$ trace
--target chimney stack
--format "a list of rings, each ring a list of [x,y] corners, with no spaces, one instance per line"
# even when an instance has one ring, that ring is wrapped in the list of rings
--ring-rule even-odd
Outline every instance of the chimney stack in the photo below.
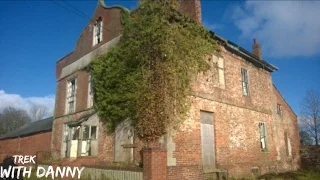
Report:
[[[252,48],[253,50],[253,54],[260,60],[262,60],[262,56],[261,49],[260,45],[259,45],[257,40],[255,38],[254,41]]]
[[[196,22],[200,24],[202,24],[202,20],[201,5],[200,0],[181,0],[180,4],[179,11],[195,21]]]

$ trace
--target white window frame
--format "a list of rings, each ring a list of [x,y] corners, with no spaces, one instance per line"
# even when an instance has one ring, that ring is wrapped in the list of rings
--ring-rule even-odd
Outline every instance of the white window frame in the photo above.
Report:
[[[102,43],[103,37],[103,22],[102,18],[99,18],[94,25],[93,32],[93,46],[94,46],[100,43],[101,41]]]
[[[74,78],[72,79],[71,79],[67,81],[66,100],[66,105],[65,114],[70,114],[75,112],[76,110],[76,100],[77,84],[77,80],[78,79]],[[71,82],[74,81],[74,91],[72,91],[72,86]],[[73,108],[71,111],[70,107],[70,103],[73,102]]]
[[[259,130],[260,142],[260,146],[262,151],[267,151],[268,147],[267,140],[267,131],[266,124],[263,122],[259,122]]]
[[[247,69],[243,68],[241,68],[241,76],[242,92],[243,96],[249,96],[249,73]]]
[[[92,82],[92,76],[93,75],[89,74],[88,81],[88,101],[87,99],[88,103],[88,108],[89,108],[93,107],[93,103],[94,103],[93,99],[93,95]]]

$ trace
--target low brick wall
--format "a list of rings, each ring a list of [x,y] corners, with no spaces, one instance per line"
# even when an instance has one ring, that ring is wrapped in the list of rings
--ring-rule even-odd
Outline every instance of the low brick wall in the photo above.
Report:
[[[42,132],[44,133],[40,133],[32,135],[19,138],[19,137],[11,139],[8,139],[0,140],[0,161],[2,161],[3,160],[5,156],[10,155],[17,155],[15,154],[22,155],[36,155],[38,151],[50,151],[51,144],[51,132]]]

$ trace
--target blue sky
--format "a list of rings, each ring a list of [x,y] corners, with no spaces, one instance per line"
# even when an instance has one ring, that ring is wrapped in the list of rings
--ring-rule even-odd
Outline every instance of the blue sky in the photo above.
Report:
[[[7,106],[12,106],[27,109],[33,104],[42,104],[48,106],[51,111],[53,110],[55,91],[56,91],[55,64],[62,57],[73,50],[78,37],[88,22],[96,7],[97,0],[69,1],[42,1],[38,0],[18,1],[0,1],[0,68],[0,111]],[[320,16],[320,1],[242,1],[202,0],[202,16],[204,25],[226,39],[230,40],[250,51],[252,46],[253,38],[257,38],[262,48],[263,59],[278,67],[279,71],[272,73],[273,82],[296,113],[300,112],[299,106],[307,89],[312,88],[320,90],[320,21],[316,18]],[[122,5],[130,9],[136,7],[138,1],[132,0],[106,0],[106,5]],[[77,13],[71,6],[84,13],[86,17],[76,15],[73,11]]]

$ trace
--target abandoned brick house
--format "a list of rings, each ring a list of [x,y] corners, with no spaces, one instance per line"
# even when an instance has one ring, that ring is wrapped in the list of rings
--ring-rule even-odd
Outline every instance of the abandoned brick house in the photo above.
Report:
[[[165,147],[167,156],[167,179],[200,179],[204,172],[209,172],[218,169],[227,169],[230,176],[242,176],[249,175],[255,171],[263,173],[271,171],[285,171],[299,168],[300,159],[297,117],[273,84],[271,74],[277,68],[262,59],[260,45],[254,40],[252,53],[221,37],[214,35],[221,49],[220,55],[212,53],[211,70],[198,76],[193,84],[192,105],[187,118],[183,123],[178,131],[171,133],[160,139],[160,143]],[[79,38],[74,51],[57,62],[56,67],[57,89],[51,148],[62,158],[93,158],[99,161],[115,161],[137,163],[141,161],[140,151],[143,146],[134,135],[134,130],[127,121],[119,124],[114,134],[110,135],[105,132],[103,126],[93,108],[90,74],[86,69],[93,58],[106,52],[119,41],[121,34],[121,25],[120,18],[123,7],[119,6],[107,7],[102,0],[99,0],[91,22],[85,28]],[[181,12],[201,24],[201,11],[200,0],[186,0],[181,2]]]

